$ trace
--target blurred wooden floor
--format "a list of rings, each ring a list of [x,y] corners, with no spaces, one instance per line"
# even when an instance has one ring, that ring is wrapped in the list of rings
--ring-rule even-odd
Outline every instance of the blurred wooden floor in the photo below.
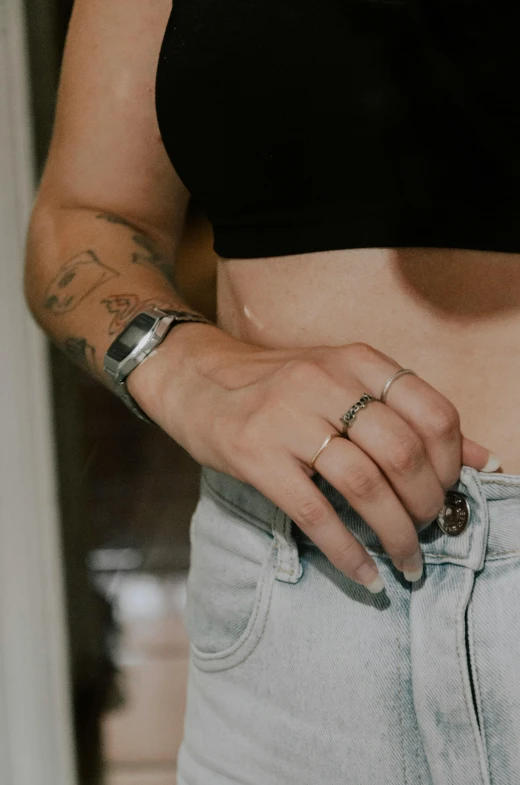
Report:
[[[121,672],[120,689],[124,699],[124,705],[105,714],[102,727],[106,785],[174,785],[176,757],[182,737],[188,657],[188,642],[183,621],[183,612],[185,597],[185,572],[165,577],[158,577],[152,574],[116,575],[107,589],[112,596],[122,634],[116,659]]]

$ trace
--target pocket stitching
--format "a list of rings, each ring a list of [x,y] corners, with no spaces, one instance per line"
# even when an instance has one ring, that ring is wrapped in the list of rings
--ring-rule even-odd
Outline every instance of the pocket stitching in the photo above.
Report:
[[[197,648],[195,644],[190,641],[190,649],[193,655],[194,663],[202,670],[213,670],[230,668],[243,662],[254,650],[262,638],[269,614],[272,592],[275,583],[274,566],[274,557],[277,543],[273,540],[260,574],[258,581],[254,606],[245,629],[238,639],[227,649],[217,652],[205,652]],[[265,606],[261,615],[262,604]],[[263,619],[263,623],[258,629],[258,626]],[[237,660],[239,654],[244,655]]]

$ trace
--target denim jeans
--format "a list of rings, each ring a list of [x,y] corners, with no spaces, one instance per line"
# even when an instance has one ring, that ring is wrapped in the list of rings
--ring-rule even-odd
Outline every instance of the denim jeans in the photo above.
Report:
[[[373,531],[338,492],[318,474],[312,477],[347,527],[360,539],[376,562],[387,590],[375,595],[339,572],[287,515],[253,487],[224,474],[203,467],[200,498],[191,523],[191,560],[187,588],[186,622],[191,643],[184,734],[178,757],[177,785],[512,785],[520,781],[520,475],[484,474],[464,465],[454,489],[469,501],[470,522],[460,535],[445,534],[436,522],[419,534],[425,562],[422,580],[411,585],[393,565]]]

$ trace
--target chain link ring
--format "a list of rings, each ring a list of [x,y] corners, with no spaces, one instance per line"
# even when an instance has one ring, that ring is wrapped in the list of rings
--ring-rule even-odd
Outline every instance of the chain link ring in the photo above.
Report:
[[[356,418],[357,413],[362,409],[366,408],[367,404],[376,400],[376,398],[365,392],[355,404],[340,418],[343,424],[343,428],[342,432],[344,437],[348,438],[348,429]]]

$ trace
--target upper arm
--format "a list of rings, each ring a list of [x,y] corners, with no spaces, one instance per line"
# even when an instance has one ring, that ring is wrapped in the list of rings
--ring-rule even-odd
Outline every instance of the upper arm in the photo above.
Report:
[[[160,48],[172,4],[170,0],[76,0],[69,27],[62,66],[53,136],[37,200],[53,202],[66,207],[82,207],[118,213],[173,235],[178,240],[182,232],[189,194],[175,172],[165,151],[158,128],[155,110],[155,77]]]

